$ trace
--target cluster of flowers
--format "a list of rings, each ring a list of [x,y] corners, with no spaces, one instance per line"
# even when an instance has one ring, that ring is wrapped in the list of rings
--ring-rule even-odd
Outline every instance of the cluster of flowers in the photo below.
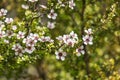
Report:
[[[2,29],[5,27],[5,23],[8,24],[12,23],[13,21],[13,19],[11,18],[4,18],[6,19],[2,18],[3,20],[0,21],[0,38],[6,37],[6,36],[10,38],[11,38],[13,32],[9,30],[4,31],[6,30]],[[1,10],[0,8],[0,17],[6,16],[8,11],[2,8]],[[9,41],[8,40],[4,40],[4,42],[9,43]]]
[[[0,17],[5,16],[6,16],[8,11],[7,10],[2,8],[1,10],[0,8]],[[13,19],[11,18],[5,18],[4,22],[5,21],[8,25],[9,24],[13,22]]]
[[[6,37],[11,38],[11,37],[16,35],[17,39],[23,39],[23,42],[26,46],[25,50],[19,43],[17,43],[14,45],[13,46],[12,50],[16,51],[15,52],[15,55],[23,56],[21,55],[26,52],[30,54],[35,50],[35,45],[38,41],[43,42],[54,42],[49,36],[45,36],[39,37],[39,35],[37,34],[30,33],[30,35],[28,35],[25,39],[25,32],[19,31],[17,34],[15,33],[11,30],[5,30],[7,31],[2,30],[5,25],[4,22],[0,21],[0,38],[2,38]],[[14,25],[13,27],[12,25],[12,29],[15,30],[18,28]],[[5,44],[6,43],[9,43],[9,40],[4,39]]]
[[[69,6],[72,10],[75,5],[74,0],[69,0]],[[58,0],[58,3],[61,4],[59,5],[64,7],[65,6],[62,2],[61,0]],[[28,0],[31,2],[37,2],[39,0]]]
[[[26,49],[22,48],[22,46],[18,43],[14,45],[13,46],[12,50],[14,50],[16,55],[22,56],[22,54],[26,52],[30,54],[34,52],[32,51],[35,51],[35,46],[38,41],[43,42],[54,42],[51,38],[47,36],[46,38],[45,36],[39,37],[39,35],[35,33],[36,34],[30,33],[25,39],[25,33],[20,31],[19,31],[17,35],[17,39],[23,39],[23,41],[21,41],[25,44],[25,48]]]
[[[69,32],[71,33],[66,35],[56,37],[57,41],[58,39],[63,45],[63,43],[69,46],[74,47],[74,45],[78,42],[78,38],[77,34],[72,31],[73,32]]]
[[[51,9],[49,14],[46,16],[50,19],[55,20],[57,16],[57,13],[55,13],[54,9]],[[50,29],[54,29],[55,27],[55,22],[49,21],[47,23],[47,27]],[[69,8],[74,9],[75,4],[74,1],[75,0],[70,0],[68,1],[69,7]],[[29,6],[24,4],[23,4],[20,6],[24,9],[29,9]],[[64,4],[63,3],[61,0],[58,0],[58,4],[63,7],[66,5]],[[39,0],[28,0],[31,2],[37,2]],[[48,8],[44,5],[40,5],[42,9],[43,8]]]
[[[48,13],[48,18],[51,19],[55,20],[57,16],[57,13],[54,12],[54,9],[51,9],[49,15]],[[55,22],[49,22],[48,20],[47,27],[50,29],[54,29],[55,27]],[[72,10],[73,8],[75,5],[75,4],[73,0],[70,0],[69,2],[69,6]],[[65,6],[62,2],[61,0],[58,0],[58,2],[60,5],[60,6],[64,7]]]
[[[23,43],[27,44],[26,45],[25,51],[30,54],[35,50],[35,45],[38,41],[39,37],[38,34],[36,34],[30,33],[27,37],[23,39]]]
[[[3,28],[5,27],[5,23],[8,25],[13,22],[13,19],[11,18],[5,18],[4,22],[2,21],[0,21],[0,38],[2,38],[6,37],[11,38],[12,36],[16,36],[18,40],[19,39],[23,39],[23,43],[25,44],[25,48],[22,47],[20,43],[17,43],[13,45],[12,50],[16,51],[15,52],[15,56],[16,55],[22,56],[24,52],[25,53],[26,52],[30,54],[35,50],[35,45],[38,41],[43,42],[54,42],[49,36],[45,36],[47,37],[43,36],[39,38],[39,35],[37,34],[30,33],[25,39],[25,32],[19,31],[17,34],[15,33],[11,30],[6,30],[6,32]],[[8,15],[7,14],[7,10],[3,9],[0,9],[0,17]],[[16,30],[17,28],[16,24],[15,26],[14,24],[12,27],[13,30]],[[4,39],[5,44],[6,43],[9,43],[9,40]]]
[[[31,54],[32,53],[36,50],[35,48],[36,44],[38,41],[41,42],[54,42],[54,40],[53,40],[48,36],[43,36],[39,37],[39,35],[35,33],[36,34],[32,33],[30,33],[26,38],[26,33],[21,31],[19,31],[19,32],[15,34],[12,30],[8,30],[4,31],[2,30],[5,25],[5,23],[9,25],[9,24],[13,22],[13,19],[11,18],[5,18],[4,22],[0,21],[0,38],[7,36],[9,38],[10,38],[15,35],[16,35],[17,39],[22,39],[22,43],[17,43],[12,46],[12,50],[16,51],[15,52],[15,56],[16,55],[22,56],[24,54],[22,53],[27,53]],[[61,45],[64,44],[64,45],[74,47],[74,45],[78,43],[78,38],[77,34],[72,31],[72,32],[69,33],[71,34],[68,34],[61,36],[56,37],[57,41],[58,39]],[[50,20],[49,22],[48,20],[47,27],[50,29],[54,29],[55,27],[55,22],[51,22],[51,20],[55,20],[57,17],[58,16],[54,9],[51,9],[48,15],[47,16]],[[85,30],[86,35],[83,35],[82,40],[83,38],[83,43],[86,45],[91,45],[93,44],[92,40],[93,38],[91,34],[92,34],[92,29],[87,29],[89,30]],[[66,52],[65,52],[61,49],[59,49],[59,50],[55,52],[57,60],[58,59],[64,61],[67,54]],[[85,53],[83,44],[81,47],[80,45],[80,47],[76,49],[77,54],[75,55],[79,56],[80,56],[80,55]],[[69,6],[69,8],[74,9],[75,4],[73,0],[69,0],[68,2]],[[3,9],[1,9],[0,12],[0,17],[3,16],[5,16],[7,14],[7,10]],[[60,0],[58,0],[58,3],[63,7],[66,5]],[[29,9],[29,6],[25,5],[22,5],[22,8],[27,9]],[[13,30],[15,30],[18,28],[14,25],[12,26]],[[28,0],[31,2],[36,2],[39,0]],[[47,8],[47,7],[43,5],[39,5],[43,8]],[[9,43],[9,40],[4,40],[4,42]]]
[[[78,38],[77,34],[72,31],[73,32],[69,32],[71,33],[66,35],[56,37],[57,41],[58,39],[61,44],[66,44],[68,46],[74,47],[75,44],[78,43]],[[66,52],[65,52],[61,49],[59,49],[59,50],[55,52],[56,56],[56,60],[57,59],[64,61],[65,60]]]
[[[82,38],[83,40],[85,45],[89,45],[87,44],[92,45],[93,44],[92,39],[93,41],[93,38],[91,34],[92,34],[92,29],[87,29],[89,30],[85,30],[86,35],[82,37],[84,38]]]
[[[16,35],[15,34],[13,31],[14,30],[16,29],[14,28],[12,28],[13,30],[5,30],[3,29],[5,26],[4,22],[0,21],[0,38],[4,38],[4,42],[8,44],[9,42],[8,38],[9,40],[11,38]],[[13,25],[13,27],[14,27],[14,26]],[[8,39],[5,39],[6,38]]]
[[[56,39],[57,39],[62,43],[66,44],[66,45],[74,47],[74,44],[78,42],[78,39],[77,34],[76,34],[72,31],[69,35],[65,35],[57,37]],[[83,38],[83,42],[85,45],[89,45],[87,44],[92,45],[93,44],[92,39],[93,41],[93,38],[91,34],[92,34],[92,29],[87,29],[89,30],[85,30],[86,35],[84,36],[83,36],[82,40]],[[64,61],[66,56],[66,52],[65,52],[61,49],[55,52],[56,56],[56,60],[57,59]],[[81,54],[85,54],[84,47],[82,44],[81,46],[76,49],[76,56],[81,56]]]
[[[69,7],[69,8],[74,9],[75,4],[74,1],[75,0],[70,0],[68,1]],[[58,2],[61,7],[65,7],[65,3],[64,5],[63,2],[60,0],[58,0]]]
[[[89,45],[87,44],[92,45],[93,44],[92,39],[93,41],[93,38],[91,34],[92,34],[92,29],[87,29],[89,30],[85,30],[86,35],[84,36],[83,36],[82,40],[83,38],[83,42],[85,45]],[[82,44],[80,47],[76,49],[76,55],[78,56],[82,56],[80,55],[85,53],[84,48],[84,46]]]
[[[12,46],[12,50],[16,51],[15,52],[15,55],[21,56],[26,52],[30,54],[34,52],[32,51],[35,51],[35,46],[38,41],[43,42],[54,42],[49,36],[45,36],[47,37],[43,36],[40,38],[39,38],[38,34],[29,33],[31,34],[27,37],[25,38],[22,37],[25,37],[23,36],[24,32],[19,32],[19,34],[17,36],[18,39],[22,38],[23,38],[23,39],[23,41],[21,41],[25,44],[25,48],[20,45],[20,43],[17,43]]]
[[[51,9],[49,14],[46,16],[50,19],[51,19],[55,20],[57,16],[57,13],[54,12],[54,9]],[[49,22],[48,20],[47,27],[50,29],[54,29],[55,27],[55,22]]]

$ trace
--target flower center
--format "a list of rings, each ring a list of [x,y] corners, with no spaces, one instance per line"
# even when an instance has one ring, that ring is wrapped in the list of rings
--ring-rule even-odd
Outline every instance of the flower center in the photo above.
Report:
[[[54,16],[54,13],[49,14],[52,16]]]
[[[29,51],[30,50],[33,49],[31,47],[27,47]]]
[[[78,52],[81,52],[82,49],[78,49]]]
[[[61,57],[63,55],[61,51],[58,55]]]
[[[20,49],[17,50],[18,53],[22,53],[22,50]]]
[[[91,40],[87,39],[86,38],[86,42],[89,42]]]

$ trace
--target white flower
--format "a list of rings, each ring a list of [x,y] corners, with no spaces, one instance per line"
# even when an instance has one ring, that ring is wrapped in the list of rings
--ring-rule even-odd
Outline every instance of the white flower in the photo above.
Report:
[[[92,34],[92,29],[90,28],[87,30],[85,30],[85,33],[89,34],[88,35]]]
[[[75,55],[80,56],[81,54],[85,54],[84,47],[83,45],[81,46],[80,47],[76,49],[77,54]]]
[[[11,18],[6,18],[5,21],[8,25],[9,24],[13,22],[13,19]]]
[[[6,37],[5,36],[5,31],[1,31],[0,29],[0,38]]]
[[[74,47],[74,44],[77,42],[73,39],[68,39],[66,42],[66,44],[72,47]]]
[[[39,0],[28,0],[31,2],[37,2]]]
[[[35,33],[36,34],[31,34],[32,37],[30,38],[36,42],[38,41],[39,37],[39,35]]]
[[[50,30],[51,29],[55,28],[55,23],[51,22],[48,22],[47,26]]]
[[[9,39],[10,38],[13,36],[14,36],[14,35],[13,31],[9,30],[8,29],[6,35]]]
[[[60,5],[60,6],[64,7],[65,6],[62,2],[61,0],[58,0],[58,2]]]
[[[31,40],[34,36],[33,32],[32,34],[31,32],[28,37],[29,38],[31,38]]]
[[[77,34],[72,31],[71,33],[70,31],[70,36],[74,39],[78,40],[78,38]]]
[[[17,28],[16,24],[15,26],[14,24],[12,27],[12,30],[16,30]]]
[[[31,46],[27,46],[25,49],[26,52],[30,54],[35,50],[35,47]]]
[[[49,14],[48,13],[48,18],[53,19],[55,20],[57,16],[57,13],[54,13],[54,10],[52,8]]]
[[[25,37],[25,32],[19,31],[17,35],[17,39],[20,39]]]
[[[25,43],[30,40],[29,39],[28,37],[23,39],[23,43]]]
[[[67,40],[70,39],[70,35],[63,35],[63,39],[64,43],[67,43]]]
[[[21,48],[23,47],[18,43],[14,45],[13,44],[12,50],[13,50],[17,51],[20,47]]]
[[[3,9],[1,9],[0,12],[0,16],[5,16],[7,14],[7,10]]]
[[[39,39],[39,35],[35,33],[36,34],[30,33],[29,36],[26,36],[28,37],[23,39],[23,43],[26,43],[27,46],[34,46],[35,44]]]
[[[70,0],[69,2],[69,6],[72,10],[75,5],[75,2],[74,4],[73,0]]]
[[[22,56],[24,52],[25,54],[25,51],[21,48],[17,48],[19,49],[16,51],[15,50],[15,55],[17,55]]]
[[[61,50],[55,52],[56,56],[56,59],[64,61],[65,60],[66,52],[64,52]]]
[[[24,4],[21,5],[22,8],[27,10],[28,8],[29,10],[29,6]]]
[[[22,56],[25,51],[23,50],[22,46],[18,43],[14,45],[13,44],[12,50],[16,51],[15,52],[15,56],[16,55]]]
[[[8,44],[9,42],[10,41],[5,39],[4,42]]]
[[[84,36],[82,37],[84,38],[82,38],[84,42],[85,45],[89,44],[92,45],[93,44],[92,39],[93,41],[93,37],[88,35]]]

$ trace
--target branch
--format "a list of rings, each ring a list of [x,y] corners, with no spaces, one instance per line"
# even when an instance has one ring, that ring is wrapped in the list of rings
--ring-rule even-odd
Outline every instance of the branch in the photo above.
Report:
[[[86,33],[84,33],[85,25],[84,14],[86,6],[86,0],[82,0],[82,6],[81,17],[81,21],[84,21],[82,22],[81,33],[81,37],[84,37],[82,36]],[[89,66],[89,57],[86,46],[87,45],[83,44],[85,53],[84,58],[84,59],[86,66],[86,72],[88,76],[88,78],[90,73]]]
[[[31,22],[26,22],[25,27],[27,28],[27,32],[25,36],[26,38],[30,32],[30,27],[32,24],[33,20],[38,18],[42,15],[34,17],[29,21]]]
[[[73,14],[70,14],[71,18],[71,19],[73,22],[73,26],[78,26],[77,22],[76,22]]]

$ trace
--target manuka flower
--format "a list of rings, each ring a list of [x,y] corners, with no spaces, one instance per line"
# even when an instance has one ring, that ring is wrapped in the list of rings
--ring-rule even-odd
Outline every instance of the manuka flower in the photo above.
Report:
[[[48,13],[48,18],[55,20],[57,16],[57,13],[54,13],[54,10],[52,8],[49,14]]]
[[[25,51],[23,50],[22,46],[18,43],[14,45],[13,44],[12,50],[16,51],[15,52],[15,56],[16,55],[22,56]]]
[[[19,48],[16,52],[15,50],[15,55],[17,55],[22,56],[24,52],[25,54],[25,51],[21,48]]]
[[[48,22],[47,26],[50,30],[51,29],[55,28],[55,23],[53,22]]]
[[[93,41],[93,37],[88,35],[84,36],[82,37],[84,38],[82,38],[84,42],[85,45],[89,44],[92,45],[93,44],[92,39]]]
[[[11,30],[7,30],[6,35],[9,39],[10,38],[13,36],[14,36],[14,32]]]
[[[39,35],[35,33],[35,35],[34,33],[32,38],[31,36],[32,40],[34,40],[36,43],[39,39]]]
[[[76,49],[76,53],[77,51],[76,55],[79,56],[82,54],[85,54],[84,47],[83,45],[81,46],[80,47]]]
[[[58,0],[58,2],[60,6],[61,7],[65,7],[65,6],[62,2],[61,0]]]
[[[0,17],[3,16],[5,16],[7,14],[7,10],[3,9],[1,9],[0,12]]]
[[[20,39],[25,37],[25,33],[21,31],[19,31],[17,35],[17,39]]]
[[[72,0],[69,1],[69,6],[72,10],[75,5],[74,1]]]
[[[11,18],[6,18],[5,21],[8,25],[9,24],[13,22],[13,19]]]
[[[89,35],[93,34],[92,33],[92,29],[90,28],[87,30],[85,30],[85,34],[86,33]]]
[[[61,50],[55,52],[56,56],[56,59],[64,61],[65,60],[66,52],[64,52]]]
[[[15,26],[14,24],[12,27],[12,30],[16,30],[17,28],[16,24]]]

